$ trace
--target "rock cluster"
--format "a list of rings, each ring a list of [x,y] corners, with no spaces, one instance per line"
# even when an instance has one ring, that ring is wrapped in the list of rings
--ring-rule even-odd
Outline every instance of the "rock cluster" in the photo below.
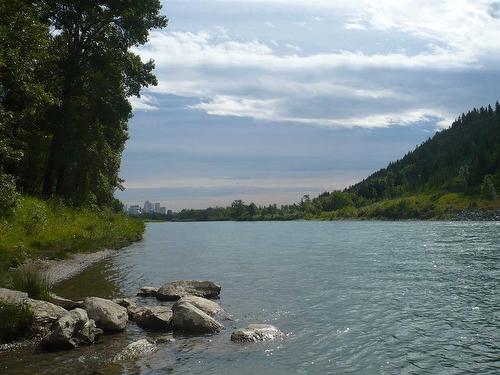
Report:
[[[44,327],[38,330],[42,347],[49,349],[71,349],[97,342],[104,332],[117,332],[125,330],[129,321],[135,321],[138,326],[148,331],[166,332],[177,331],[193,334],[216,334],[226,329],[218,320],[231,319],[219,304],[210,299],[220,298],[221,286],[211,281],[182,280],[165,283],[161,288],[143,287],[137,295],[141,297],[155,297],[161,301],[175,301],[171,308],[162,305],[151,307],[141,306],[132,298],[120,298],[109,300],[97,297],[88,297],[82,302],[76,302],[52,294],[49,302],[30,299],[26,293],[0,288],[0,301],[26,305],[33,313],[36,327]],[[237,342],[252,342],[272,340],[283,337],[283,333],[274,326],[266,324],[251,324],[244,328],[234,331],[231,336],[231,340]],[[134,342],[128,346],[113,359],[119,361],[152,353],[157,350],[157,344],[175,342],[171,336],[162,336],[154,344],[145,339]]]

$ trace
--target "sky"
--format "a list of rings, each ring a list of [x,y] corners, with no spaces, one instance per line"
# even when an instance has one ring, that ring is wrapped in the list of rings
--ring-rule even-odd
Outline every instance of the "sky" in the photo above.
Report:
[[[438,131],[448,127],[459,114],[472,108],[495,103],[500,97],[500,0],[380,0],[376,1],[360,0],[170,0],[162,2],[162,13],[169,18],[168,28],[152,31],[148,44],[133,49],[144,60],[155,59],[158,85],[144,89],[140,98],[130,98],[135,112],[129,123],[130,137],[123,156],[121,172],[126,190],[116,195],[126,204],[141,203],[146,200],[158,202],[173,210],[229,205],[235,199],[262,204],[285,204],[299,201],[302,195],[345,188],[401,157]]]

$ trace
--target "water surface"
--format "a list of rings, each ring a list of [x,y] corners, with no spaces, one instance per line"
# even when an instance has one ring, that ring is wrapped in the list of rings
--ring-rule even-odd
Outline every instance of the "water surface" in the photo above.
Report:
[[[179,279],[207,279],[219,282],[223,287],[220,303],[234,316],[234,321],[225,322],[226,332],[215,336],[186,337],[177,334],[175,344],[161,344],[159,351],[151,356],[130,362],[110,364],[111,358],[125,346],[146,334],[131,323],[126,333],[106,337],[103,344],[68,352],[45,354],[24,350],[0,355],[0,371],[4,374],[47,374],[90,373],[95,370],[105,374],[325,374],[429,374],[500,373],[500,222],[284,222],[153,223],[148,225],[144,241],[128,248],[59,287],[58,292],[67,297],[135,295],[139,287]],[[229,339],[232,330],[254,322],[275,324],[288,335],[283,341],[245,345],[232,343]],[[156,304],[156,300],[140,299],[143,304]]]

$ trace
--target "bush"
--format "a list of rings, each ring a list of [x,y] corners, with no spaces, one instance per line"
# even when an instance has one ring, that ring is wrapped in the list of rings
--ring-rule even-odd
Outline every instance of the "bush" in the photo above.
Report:
[[[5,303],[0,301],[0,343],[18,338],[24,337],[29,333],[33,320],[33,314],[26,306]]]
[[[0,173],[0,217],[5,216],[11,216],[19,198],[19,194],[17,193],[15,184],[12,176],[6,174]]]
[[[41,300],[46,300],[50,299],[50,295],[51,287],[48,276],[32,266],[24,265],[14,271],[12,279],[12,287],[16,290],[28,293],[29,298]]]

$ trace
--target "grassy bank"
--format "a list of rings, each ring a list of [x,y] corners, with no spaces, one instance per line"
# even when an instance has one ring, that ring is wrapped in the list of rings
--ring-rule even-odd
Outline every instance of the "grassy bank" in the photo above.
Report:
[[[64,259],[69,253],[84,252],[91,252],[107,248],[112,249],[118,249],[142,238],[145,227],[143,222],[120,213],[115,213],[108,209],[72,208],[55,201],[46,201],[30,197],[22,197],[14,211],[13,215],[0,219],[0,274],[4,272],[10,267],[17,266],[28,258],[39,258]]]
[[[448,219],[456,217],[456,215],[465,210],[482,211],[500,210],[500,200],[490,200],[484,199],[479,196],[469,196],[459,193],[446,193],[444,194],[429,194],[413,195],[399,198],[383,200],[360,207],[346,206],[337,210],[322,212],[317,215],[309,215],[305,218],[312,219],[334,220],[337,219],[387,219],[391,220],[406,219]]]

